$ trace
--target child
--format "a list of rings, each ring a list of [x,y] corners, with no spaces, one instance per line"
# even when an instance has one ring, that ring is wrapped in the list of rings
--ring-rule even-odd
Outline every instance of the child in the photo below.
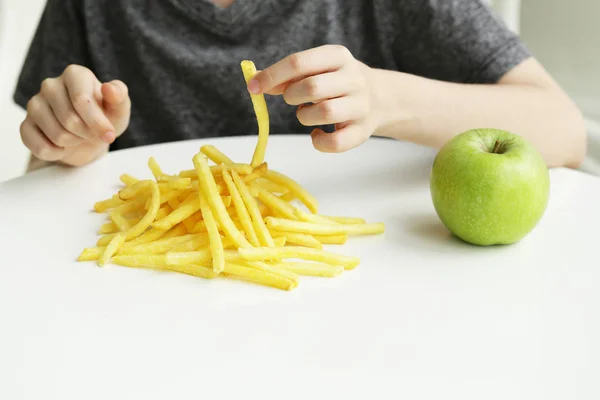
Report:
[[[78,167],[111,150],[162,142],[216,136],[256,134],[257,126],[248,92],[267,94],[272,134],[310,132],[315,148],[325,152],[349,151],[374,135],[409,141],[437,148],[458,133],[471,128],[488,127],[505,129],[524,136],[538,148],[549,166],[578,167],[586,152],[586,132],[579,110],[518,39],[480,0],[119,0],[48,0],[18,82],[13,100],[28,110],[21,128],[22,140],[32,153],[34,163],[59,162]],[[239,66],[242,59],[253,60],[261,72],[246,86]]]

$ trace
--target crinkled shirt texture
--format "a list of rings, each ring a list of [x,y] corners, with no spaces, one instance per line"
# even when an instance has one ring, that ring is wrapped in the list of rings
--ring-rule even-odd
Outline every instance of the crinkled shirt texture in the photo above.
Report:
[[[507,72],[530,55],[520,38],[509,30],[495,13],[479,0],[237,0],[228,8],[221,8],[206,0],[48,0],[22,69],[14,95],[15,102],[24,107],[29,99],[38,92],[43,78],[59,76],[70,63],[89,67],[102,82],[119,78],[128,85],[132,102],[131,122],[127,131],[112,145],[111,149],[197,138],[257,134],[257,125],[240,66],[240,60],[251,59],[260,70],[292,53],[326,44],[345,45],[356,58],[373,67],[399,71],[439,80],[467,83],[495,83]],[[295,117],[296,107],[287,105],[280,96],[267,96],[272,134],[308,133],[312,128],[302,126]]]

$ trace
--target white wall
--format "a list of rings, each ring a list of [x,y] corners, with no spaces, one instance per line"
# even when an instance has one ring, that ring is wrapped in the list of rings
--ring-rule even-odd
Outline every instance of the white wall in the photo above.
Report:
[[[44,5],[45,0],[0,0],[0,108],[2,119],[0,123],[0,182],[23,174],[26,167],[28,154],[20,139],[19,126],[26,114],[12,102],[12,95],[21,64]]]
[[[521,14],[521,36],[535,55],[546,67],[549,71],[569,93],[584,111],[589,118],[600,120],[600,0],[523,0]]]

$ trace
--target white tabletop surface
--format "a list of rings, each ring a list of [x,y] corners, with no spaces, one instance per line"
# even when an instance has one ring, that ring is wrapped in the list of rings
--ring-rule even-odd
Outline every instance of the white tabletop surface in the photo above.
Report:
[[[435,151],[404,143],[375,139],[351,152],[334,155],[313,151],[308,137],[271,137],[266,157],[271,167],[296,179],[318,198],[323,214],[358,216],[387,223],[387,230],[383,236],[354,238],[334,251],[362,257],[362,265],[338,278],[302,278],[297,289],[289,292],[226,279],[208,281],[186,275],[74,262],[81,249],[94,244],[103,216],[90,211],[94,202],[114,194],[121,172],[148,178],[147,157],[154,156],[168,173],[192,168],[191,158],[204,143],[213,143],[236,161],[249,162],[256,138],[183,142],[116,152],[82,169],[47,169],[0,185],[0,399],[20,400],[171,399],[359,399],[464,400],[600,399],[600,234],[600,179],[562,168],[551,171],[552,195],[545,215],[534,231],[516,246],[483,248],[467,245],[451,237],[434,213],[427,180]]]

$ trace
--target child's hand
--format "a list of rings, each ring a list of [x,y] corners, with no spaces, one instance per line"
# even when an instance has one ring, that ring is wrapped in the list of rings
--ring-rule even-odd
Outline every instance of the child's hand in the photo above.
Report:
[[[22,140],[36,158],[46,161],[58,161],[70,165],[78,166],[90,162],[108,150],[108,145],[124,132],[129,123],[130,113],[130,101],[126,85],[120,80],[102,84],[90,70],[81,66],[69,65],[60,77],[44,79],[39,93],[30,99],[27,106],[27,115],[20,128]]]
[[[282,94],[287,104],[298,106],[297,117],[301,124],[308,126],[335,124],[335,133],[326,133],[316,127],[311,134],[315,148],[325,152],[341,152],[356,147],[368,139],[380,124],[376,111],[375,101],[370,84],[370,68],[354,58],[345,47],[337,45],[328,45],[293,54],[258,73],[248,84],[248,90],[252,93]]]

